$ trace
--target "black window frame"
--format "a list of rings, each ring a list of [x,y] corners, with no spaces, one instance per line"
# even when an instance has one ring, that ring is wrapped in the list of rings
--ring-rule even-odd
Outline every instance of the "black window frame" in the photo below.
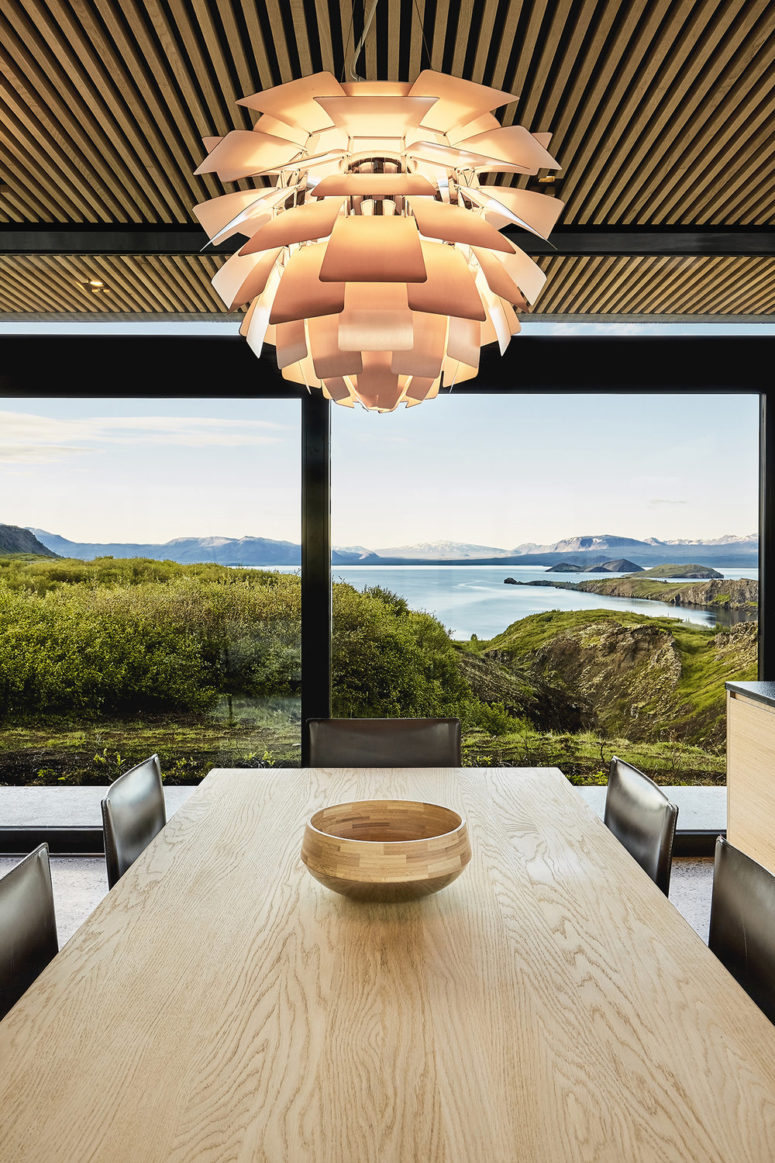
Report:
[[[239,336],[96,335],[7,335],[0,340],[0,395],[5,397],[82,398],[109,396],[139,398],[296,398],[301,400],[302,720],[331,715],[331,473],[330,404],[320,393],[283,381],[270,354],[258,360]],[[478,377],[454,389],[455,394],[757,394],[760,402],[759,455],[759,588],[758,671],[760,681],[775,680],[775,388],[771,370],[775,363],[775,338],[767,335],[689,335],[567,336],[521,334],[503,357],[486,348]],[[307,733],[302,729],[302,764],[309,764]],[[612,449],[612,473],[620,472],[618,450]],[[547,456],[551,456],[551,433],[547,433]]]

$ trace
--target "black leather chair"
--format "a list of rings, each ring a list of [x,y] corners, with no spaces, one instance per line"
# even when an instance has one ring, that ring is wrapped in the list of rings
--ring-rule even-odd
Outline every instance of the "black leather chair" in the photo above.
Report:
[[[58,944],[50,870],[48,846],[44,842],[0,879],[0,1019],[6,1014],[32,983],[58,951]]]
[[[668,894],[671,870],[672,852],[678,813],[678,809],[652,780],[636,768],[614,756],[611,761],[605,807],[604,821],[606,825],[664,893]]]
[[[110,787],[101,805],[109,889],[114,885],[166,823],[166,810],[158,756],[155,755],[118,777]]]
[[[770,1020],[775,1022],[775,875],[720,837],[716,842],[709,936],[709,947]]]
[[[365,718],[361,719],[308,719],[311,767],[459,767],[461,763],[461,732],[459,720],[451,718],[437,719],[432,718],[400,719]]]

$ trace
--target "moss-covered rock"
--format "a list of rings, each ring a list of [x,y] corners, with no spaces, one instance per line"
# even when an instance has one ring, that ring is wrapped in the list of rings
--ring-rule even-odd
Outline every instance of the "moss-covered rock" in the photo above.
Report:
[[[715,747],[723,744],[725,732],[725,682],[732,679],[745,680],[756,678],[757,623],[742,623],[727,631],[708,629],[669,619],[655,619],[631,613],[601,610],[552,612],[532,616],[515,623],[489,643],[481,643],[480,675],[489,662],[493,665],[487,680],[495,683],[496,666],[517,675],[522,692],[521,713],[540,729],[591,730],[639,741],[673,741]],[[487,701],[487,683],[472,670],[466,676],[475,693]],[[553,705],[558,712],[547,725],[544,708]],[[572,720],[562,717],[572,707]]]

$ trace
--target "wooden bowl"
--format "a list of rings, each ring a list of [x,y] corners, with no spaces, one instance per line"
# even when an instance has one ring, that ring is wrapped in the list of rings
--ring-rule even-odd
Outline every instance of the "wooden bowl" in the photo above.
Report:
[[[396,901],[414,899],[436,892],[458,877],[472,856],[465,820],[455,811],[442,806],[420,802],[393,800],[370,800],[333,805],[316,812],[306,825],[301,856],[311,875],[328,888],[351,898],[373,901]]]

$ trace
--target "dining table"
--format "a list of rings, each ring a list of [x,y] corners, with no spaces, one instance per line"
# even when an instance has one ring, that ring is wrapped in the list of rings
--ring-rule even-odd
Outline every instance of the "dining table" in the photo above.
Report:
[[[323,1163],[496,1163],[659,1163],[770,1163],[775,1157],[775,1028],[556,768],[322,769],[213,769],[0,1024],[0,1162],[5,1163],[193,1163],[260,1160]],[[299,857],[305,823],[325,805],[374,798],[419,800],[451,807],[468,821],[472,861],[452,884],[423,899],[386,903],[351,900],[313,880]]]

